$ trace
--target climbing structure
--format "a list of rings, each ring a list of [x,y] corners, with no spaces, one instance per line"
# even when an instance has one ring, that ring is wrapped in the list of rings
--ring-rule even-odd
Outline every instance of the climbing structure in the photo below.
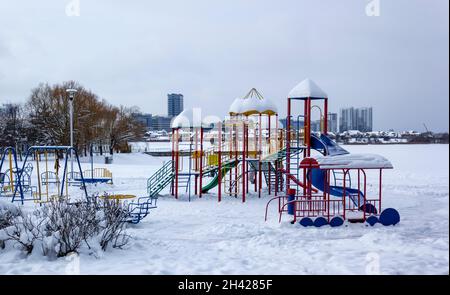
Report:
[[[286,133],[286,146],[280,150],[277,156],[280,163],[276,171],[281,174],[285,182],[285,192],[269,201],[266,208],[266,220],[269,206],[273,201],[277,201],[280,222],[283,214],[287,213],[293,216],[293,222],[299,220],[302,225],[307,226],[311,225],[320,226],[328,224],[335,226],[342,225],[345,219],[351,222],[368,222],[372,225],[379,221],[385,225],[396,224],[399,220],[398,212],[393,209],[382,211],[381,203],[382,195],[382,176],[383,170],[393,168],[392,164],[382,156],[376,155],[352,155],[333,141],[328,135],[328,95],[311,80],[306,79],[295,87],[288,95],[287,104]],[[367,191],[367,173],[375,171],[378,175],[378,191]],[[320,110],[320,132],[313,133],[311,129],[312,113],[315,109]],[[295,126],[292,119],[297,117],[297,122],[303,122],[303,126]]]
[[[229,115],[225,120],[211,117],[202,118],[199,110],[187,110],[180,114],[172,123],[172,160],[173,168],[172,193],[177,199],[181,193],[201,196],[212,191],[216,192],[220,203],[224,194],[236,197],[240,196],[244,203],[249,193],[254,192],[261,198],[264,180],[270,186],[275,187],[276,175],[272,161],[266,160],[280,149],[283,144],[278,132],[278,114],[276,108],[270,101],[265,99],[254,87],[247,95],[234,101],[230,108]]]

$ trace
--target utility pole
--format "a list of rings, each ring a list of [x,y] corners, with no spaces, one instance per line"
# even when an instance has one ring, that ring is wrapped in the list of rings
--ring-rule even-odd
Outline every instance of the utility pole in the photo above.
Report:
[[[70,126],[70,146],[72,147],[74,146],[73,127],[73,101],[77,92],[79,92],[75,89],[66,89],[67,94],[68,92],[69,98],[69,106]],[[71,149],[70,153],[71,163],[71,168],[70,179],[72,179],[73,175],[73,152]]]

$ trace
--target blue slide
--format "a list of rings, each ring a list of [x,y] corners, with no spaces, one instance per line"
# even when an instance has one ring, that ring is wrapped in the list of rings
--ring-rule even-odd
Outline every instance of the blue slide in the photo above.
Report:
[[[319,137],[313,134],[311,136],[311,147],[326,156],[333,156],[349,154],[349,152],[341,147],[330,138],[327,135],[323,134]],[[312,169],[310,179],[314,187],[321,191],[325,191],[325,170],[317,169]],[[356,189],[350,188],[345,188],[346,197],[349,197],[353,203],[357,206],[358,204],[364,204],[364,193]],[[339,186],[330,186],[329,191],[330,195],[338,197],[342,197],[344,194],[344,188]],[[366,204],[366,213],[377,213],[376,208],[369,204]],[[359,208],[362,210],[363,205]]]
[[[335,156],[340,155],[349,154],[349,152],[341,147],[329,137],[325,134],[321,134],[319,138],[316,134],[312,134],[311,137],[311,147],[326,156]]]

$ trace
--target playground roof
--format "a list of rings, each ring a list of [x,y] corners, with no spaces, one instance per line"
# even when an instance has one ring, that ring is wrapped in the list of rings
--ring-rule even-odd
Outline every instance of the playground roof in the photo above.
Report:
[[[239,115],[241,114],[246,116],[263,114],[270,115],[274,115],[278,113],[277,107],[270,100],[266,99],[253,87],[248,94],[242,99],[238,98],[239,99],[234,100],[229,110],[230,115]]]
[[[382,156],[374,154],[345,154],[347,155],[329,156],[323,156],[316,159],[319,164],[321,169],[392,169],[393,167],[392,163],[388,160]]]
[[[328,97],[327,93],[324,92],[315,82],[308,78],[307,78],[300,83],[291,90],[288,96],[288,98],[295,99],[304,99],[308,98],[315,99],[323,99]]]
[[[212,125],[222,121],[219,117],[213,116],[209,116],[203,117],[202,112],[200,108],[196,108],[190,109],[185,110],[172,120],[171,128],[208,128]]]

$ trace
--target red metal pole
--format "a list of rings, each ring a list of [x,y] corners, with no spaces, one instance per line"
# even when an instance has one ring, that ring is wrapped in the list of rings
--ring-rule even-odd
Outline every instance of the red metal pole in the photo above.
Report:
[[[268,115],[268,130],[269,148],[269,153],[270,155],[272,151],[271,146],[272,139],[271,132],[271,117],[272,116]],[[271,174],[270,163],[267,163],[267,167],[268,171],[267,170],[268,180],[268,194],[271,195]]]
[[[238,138],[238,128],[237,123],[234,124],[235,136],[234,141],[235,155],[235,159],[236,163],[238,162],[239,151]],[[235,180],[234,192],[234,196],[237,197],[238,195],[238,165],[236,164],[235,167],[235,177],[234,182]]]
[[[259,172],[259,180],[258,197],[261,198],[262,184],[262,162],[261,164],[262,156],[262,135],[263,137],[262,130],[262,116],[263,115],[259,114],[259,145],[258,154]]]
[[[304,133],[303,131],[304,141],[304,145],[307,146],[308,144],[307,124],[307,120],[306,119],[307,115],[307,111],[308,107],[307,100],[304,100],[304,106],[303,119],[304,123],[303,121],[304,126],[303,127]],[[307,149],[305,149],[303,153],[305,158],[306,156],[307,158]]]
[[[361,198],[360,194],[361,192],[360,185],[360,171],[362,170],[358,169],[358,210],[361,206],[360,201],[360,196]]]
[[[257,133],[256,124],[255,125],[253,130],[254,146],[254,152],[256,153],[258,149]],[[254,176],[254,189],[255,193],[257,192],[258,184],[257,167],[255,167]],[[255,157],[256,159],[256,154]]]
[[[199,186],[200,190],[199,195],[200,199],[202,197],[203,183],[203,127],[200,127],[200,182]]]
[[[218,124],[219,131],[218,129],[218,141],[219,145],[218,150],[218,194],[218,202],[221,202],[222,194],[222,149],[222,126],[220,121]]]
[[[286,138],[287,136],[286,142],[287,140],[286,147],[286,169],[288,174],[290,174],[291,173],[290,168],[290,154],[291,134],[291,100],[292,99],[288,98],[287,109],[288,107],[287,114],[287,119],[286,123],[287,133]],[[286,194],[290,186],[290,178],[286,176]]]
[[[175,198],[178,199],[178,192],[179,170],[179,143],[178,138],[179,132],[177,128],[176,133],[176,138],[175,136],[176,144],[176,150],[175,169]]]
[[[246,190],[247,196],[249,193],[249,177],[248,173],[249,169],[249,165],[248,160],[246,164],[245,162],[246,170],[245,180],[246,184]],[[246,144],[247,155],[248,157],[249,143],[249,132],[248,125],[247,123],[245,131],[246,133],[245,146]]]
[[[382,171],[384,170],[380,169],[379,178],[379,208],[378,212],[380,215],[381,211],[382,205],[381,207],[382,199]]]
[[[307,100],[307,126],[308,132],[307,143],[307,156],[310,157],[311,155],[311,100],[309,97]]]
[[[328,133],[328,98],[325,98],[324,105],[324,114],[325,112],[324,119],[324,128],[323,132],[326,136]]]
[[[242,160],[243,158],[242,167],[242,174],[243,172],[242,179],[242,186],[243,184],[242,191],[242,200],[244,204],[246,200],[246,189],[245,184],[246,166],[246,143],[245,145],[246,139],[246,124],[244,120],[243,125],[243,141],[242,139],[243,147],[243,153]]]
[[[172,163],[172,169],[174,168],[175,160],[175,141],[174,137],[175,133],[175,129],[173,127],[172,129],[172,149],[171,153]],[[174,181],[172,178],[171,185],[171,195],[174,196]],[[175,172],[174,170],[173,172]]]

